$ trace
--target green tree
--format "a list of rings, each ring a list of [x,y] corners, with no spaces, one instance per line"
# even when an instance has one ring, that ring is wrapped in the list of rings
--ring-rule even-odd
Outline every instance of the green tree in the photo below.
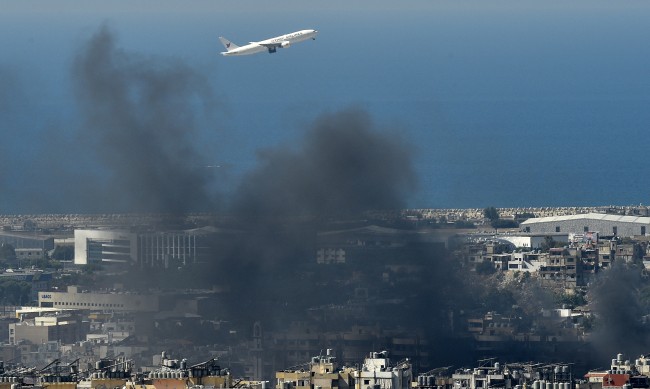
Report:
[[[491,206],[489,207],[488,207],[483,210],[484,216],[485,218],[490,220],[492,222],[499,219],[499,215],[498,211],[495,207]]]
[[[6,304],[19,305],[23,305],[30,301],[31,287],[29,283],[22,281],[9,280],[0,281],[0,295]]]
[[[15,259],[15,249],[11,244],[3,243],[0,247],[0,259],[6,260],[10,260]]]
[[[556,295],[557,306],[566,305],[571,308],[574,308],[578,306],[586,305],[587,303],[585,296],[581,293],[560,293]]]

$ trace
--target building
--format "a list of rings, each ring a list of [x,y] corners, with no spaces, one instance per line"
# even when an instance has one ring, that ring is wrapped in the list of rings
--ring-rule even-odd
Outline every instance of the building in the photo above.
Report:
[[[502,365],[493,358],[482,360],[480,366],[473,369],[459,369],[452,376],[453,388],[471,389],[488,388],[499,389],[532,388],[541,388],[570,389],[573,384],[573,377],[571,364],[553,364],[531,363],[523,364],[519,363]],[[425,380],[419,378],[418,384]],[[427,385],[418,385],[422,387]]]
[[[383,389],[410,389],[413,378],[412,367],[408,361],[401,362],[395,366],[391,366],[387,351],[369,353],[371,354],[365,358],[362,368],[348,368],[338,369],[338,359],[332,355],[332,350],[328,349],[325,355],[320,355],[311,359],[308,369],[292,370],[287,370],[276,372],[276,378],[277,382],[276,389],[308,389],[312,388],[333,389],[364,389],[368,388]]]
[[[209,256],[211,246],[209,241],[214,234],[213,230],[204,228],[185,231],[174,231],[137,234],[137,254],[135,258],[137,263],[142,267],[170,268],[188,264],[206,261]]]
[[[650,379],[648,375],[650,372],[650,361],[647,356],[642,355],[633,361],[623,359],[623,354],[617,354],[616,358],[612,359],[611,364],[609,369],[605,371],[590,371],[584,376],[586,384],[576,384],[576,389],[619,389],[646,388],[650,388]]]
[[[533,249],[539,249],[547,242],[549,238],[556,242],[568,243],[569,239],[569,233],[560,233],[550,232],[548,233],[535,233],[507,234],[501,234],[496,237],[502,241],[506,241],[510,243],[515,247],[519,247]]]
[[[22,261],[41,260],[45,258],[45,250],[41,248],[22,248],[20,249],[15,249],[15,253],[17,261]]]
[[[365,360],[362,369],[355,371],[353,375],[355,379],[355,389],[373,388],[380,389],[410,389],[413,379],[413,375],[410,363],[408,361],[402,362],[395,366],[391,366],[387,350],[380,352],[372,352]]]
[[[98,310],[124,311],[141,312],[157,312],[160,310],[159,295],[146,295],[126,293],[112,293],[80,292],[76,286],[69,286],[66,292],[51,291],[38,293],[38,297],[39,307],[46,308],[75,309]]]
[[[43,235],[32,232],[4,231],[0,231],[0,244],[8,244],[17,249],[40,249],[45,251],[54,249],[54,238],[50,235]]]
[[[340,264],[346,262],[346,253],[344,249],[340,248],[322,248],[317,250],[316,255],[316,262],[319,264]]]
[[[110,263],[137,264],[142,267],[170,268],[200,262],[204,262],[209,259],[211,242],[216,232],[209,228],[181,231],[149,232],[142,233],[120,230],[75,230],[75,254],[74,263],[78,265],[84,265],[92,263]]]
[[[73,343],[85,339],[89,329],[89,322],[82,320],[80,316],[74,315],[53,315],[49,316],[41,316],[28,320],[17,323],[13,323],[9,324],[9,343],[15,345],[24,341],[36,345],[53,341],[58,341],[62,343]]]
[[[613,215],[609,214],[589,213],[587,214],[582,214],[563,216],[557,216],[528,219],[520,224],[520,228],[523,232],[540,234],[547,233],[577,233],[598,232],[601,237],[606,236],[632,237],[637,236],[644,236],[650,232],[650,217]]]
[[[539,268],[539,277],[543,285],[554,286],[562,286],[566,288],[574,288],[579,285],[584,285],[582,274],[581,263],[575,255],[571,255],[568,249],[560,248],[551,248],[546,258],[546,263]]]
[[[75,243],[75,256],[74,263],[78,265],[86,265],[92,263],[108,262],[131,263],[135,262],[137,255],[137,235],[131,232],[116,230],[83,230],[79,229],[74,231]]]

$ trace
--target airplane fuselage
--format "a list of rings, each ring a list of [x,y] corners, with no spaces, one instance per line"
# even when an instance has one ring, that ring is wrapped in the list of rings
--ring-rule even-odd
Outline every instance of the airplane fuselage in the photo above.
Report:
[[[309,30],[303,30],[256,42],[250,42],[249,44],[239,47],[224,38],[220,38],[228,50],[225,52],[221,52],[222,55],[227,56],[248,55],[266,51],[273,54],[279,48],[286,48],[296,43],[315,38],[318,32],[319,31],[311,29]]]

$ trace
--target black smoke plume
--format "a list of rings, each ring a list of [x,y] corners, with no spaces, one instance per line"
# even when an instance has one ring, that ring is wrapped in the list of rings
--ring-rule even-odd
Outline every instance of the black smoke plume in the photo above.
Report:
[[[198,135],[200,118],[196,111],[212,105],[212,94],[203,76],[179,61],[142,57],[117,48],[112,32],[105,25],[89,41],[78,54],[74,64],[73,77],[84,120],[81,139],[100,159],[106,168],[92,185],[100,185],[111,211],[157,212],[174,213],[208,209],[213,200],[207,190],[209,180],[202,166],[200,153],[192,139]]]
[[[323,115],[313,123],[295,149],[287,146],[261,152],[259,166],[245,176],[233,196],[231,214],[238,230],[243,232],[214,248],[219,259],[215,264],[214,274],[237,295],[231,308],[242,318],[241,304],[250,308],[249,313],[271,319],[276,312],[290,310],[303,315],[306,308],[315,301],[322,301],[315,296],[311,299],[299,298],[317,282],[331,281],[301,272],[305,266],[315,263],[316,234],[328,221],[358,218],[367,210],[397,210],[405,205],[408,196],[415,186],[415,176],[411,160],[411,153],[406,143],[394,133],[380,130],[363,110],[349,109],[340,112]],[[246,280],[246,287],[242,287],[241,280]]]
[[[298,151],[285,148],[260,152],[260,166],[246,176],[235,194],[233,209],[236,216],[246,220],[266,221],[300,217],[314,218],[359,217],[364,211],[373,210],[399,209],[405,206],[408,195],[414,190],[416,181],[409,148],[396,134],[379,132],[367,113],[357,109],[349,109],[334,114],[322,115],[307,132]]]
[[[631,358],[646,352],[650,346],[650,327],[642,321],[645,313],[640,303],[639,293],[644,283],[641,271],[637,265],[615,262],[611,268],[600,273],[598,280],[589,290],[590,305],[595,316],[594,331],[592,339],[593,346],[602,360],[607,361],[618,353],[622,353]]]

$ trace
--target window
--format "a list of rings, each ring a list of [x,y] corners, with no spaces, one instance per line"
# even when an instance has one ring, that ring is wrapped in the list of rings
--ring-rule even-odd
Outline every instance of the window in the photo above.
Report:
[[[613,235],[617,235],[617,226],[613,226],[612,229]]]
[[[641,235],[645,235],[646,233],[646,228],[645,226],[641,226]]]
[[[556,226],[555,228],[555,232],[560,232],[560,226]]]
[[[525,228],[525,232],[530,232],[530,227],[528,226],[526,227]]]
[[[584,226],[583,231],[585,232],[589,232],[589,227],[588,226]]]

